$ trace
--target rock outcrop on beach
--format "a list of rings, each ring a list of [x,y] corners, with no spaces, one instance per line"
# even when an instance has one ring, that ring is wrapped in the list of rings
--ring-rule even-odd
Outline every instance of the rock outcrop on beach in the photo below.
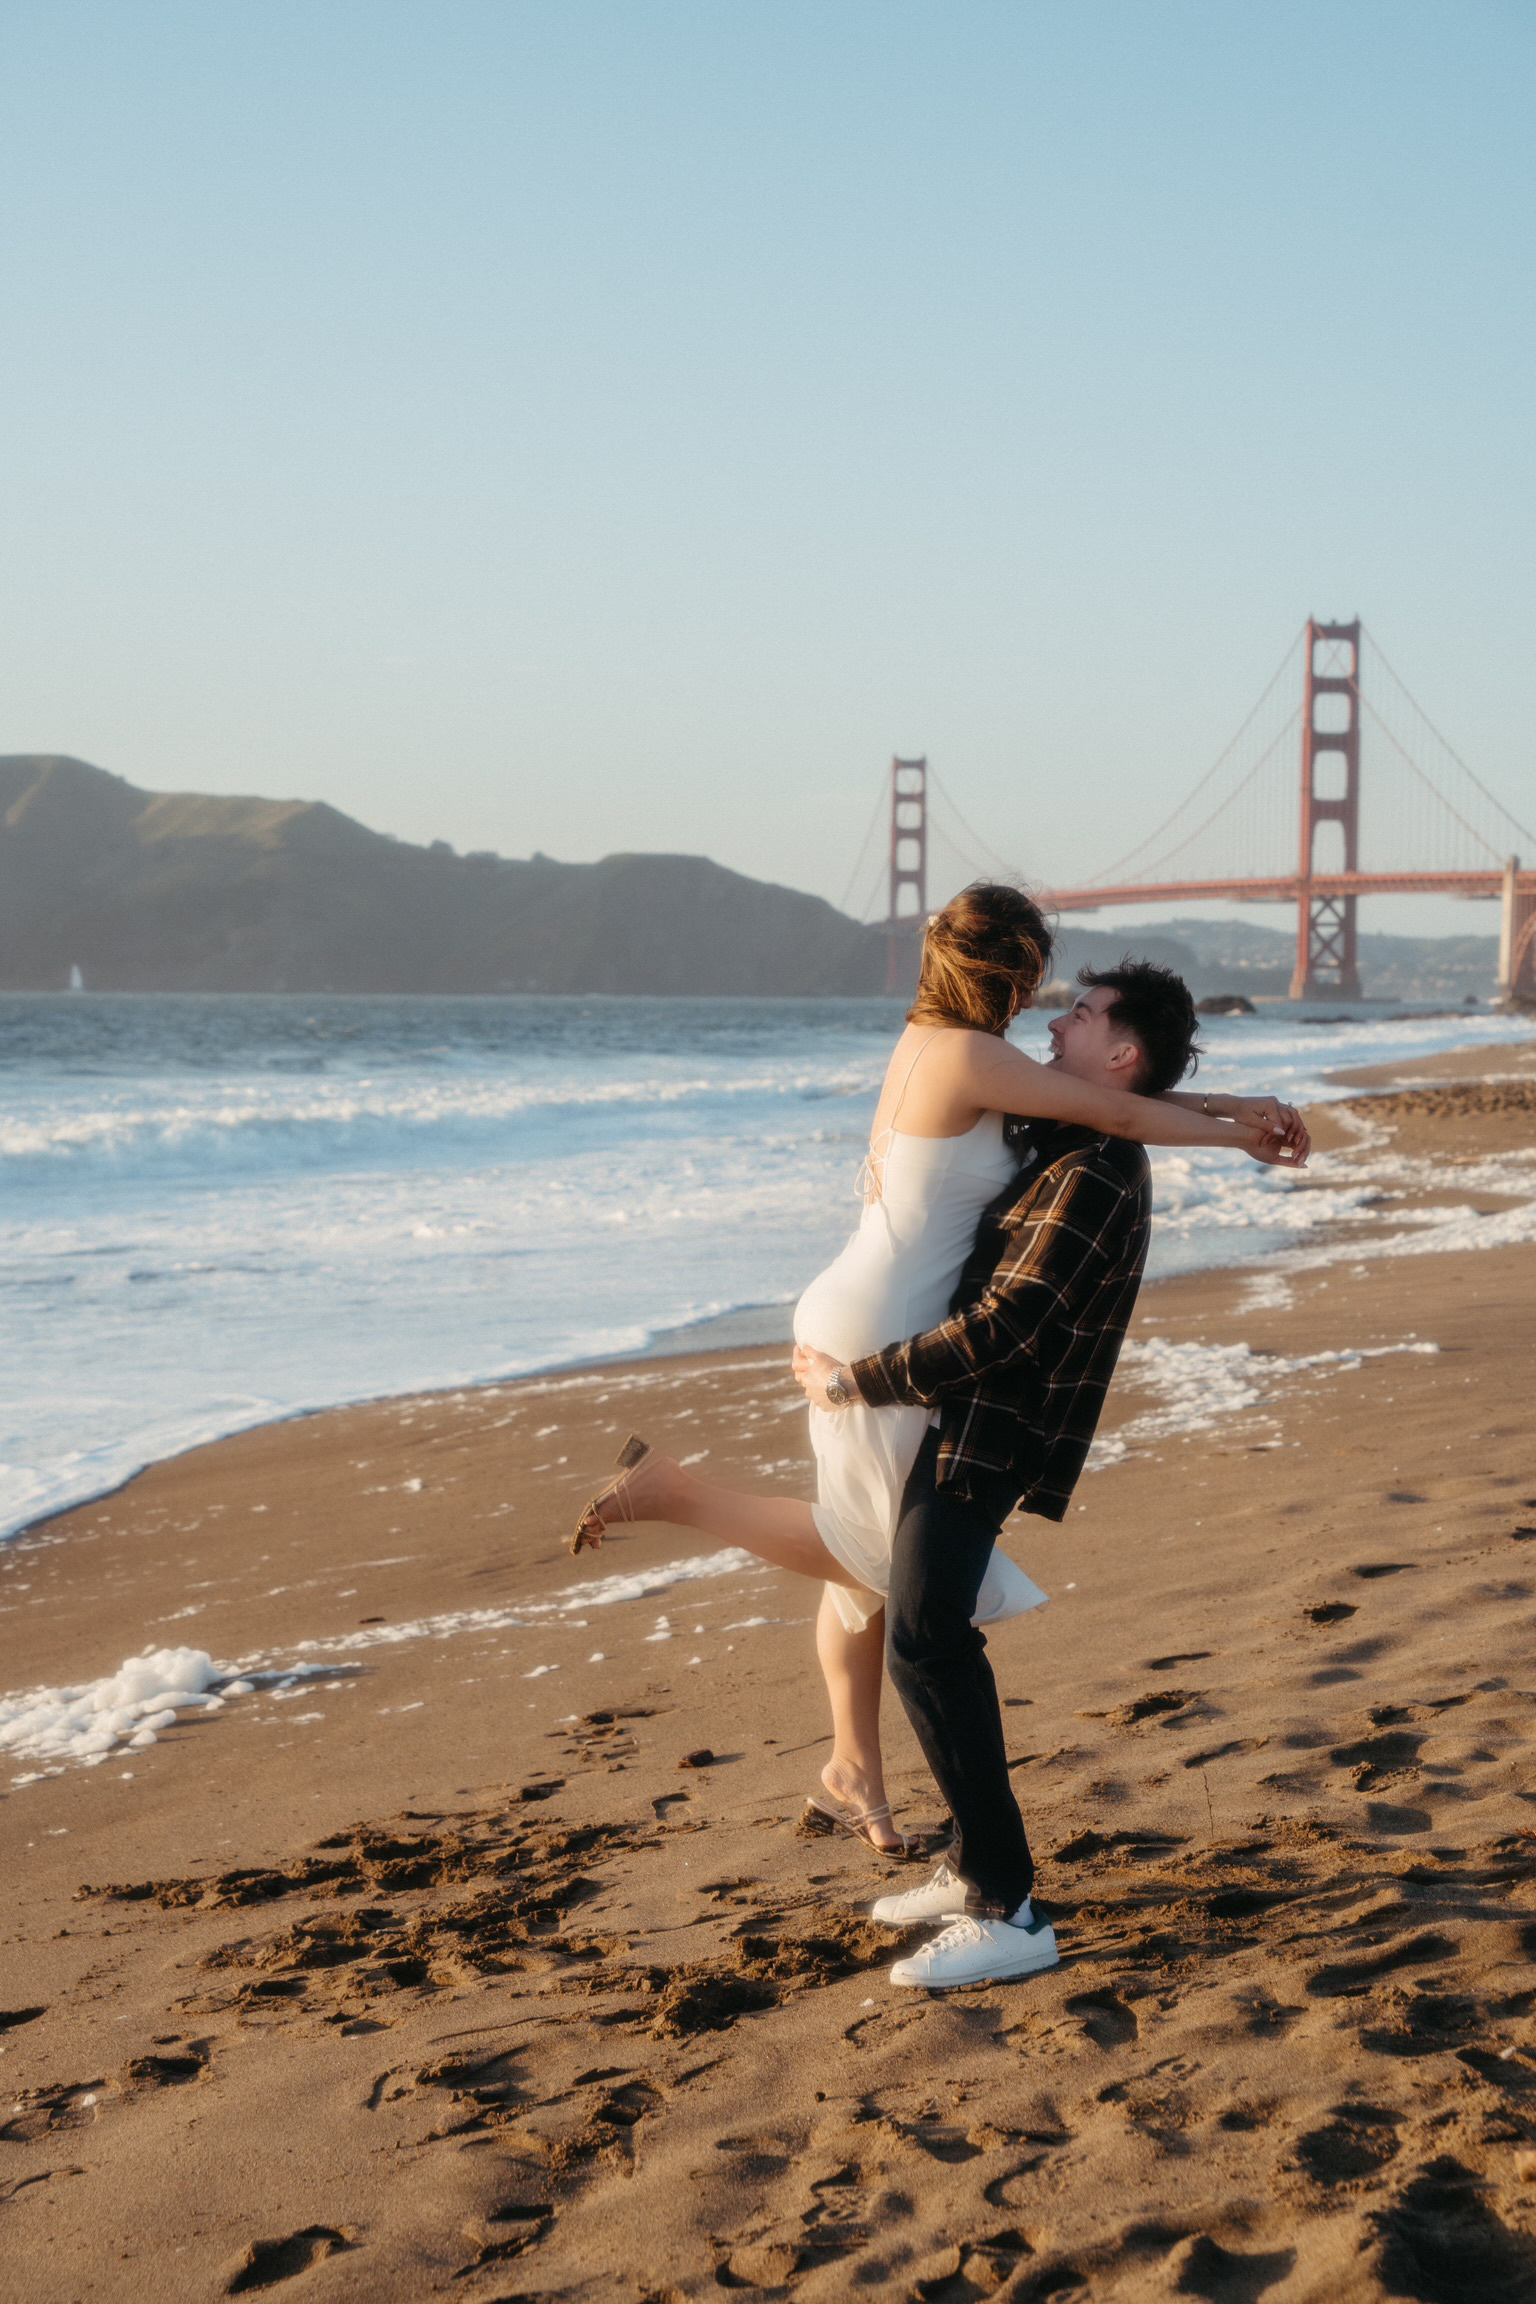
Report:
[[[323,803],[149,792],[66,756],[0,756],[0,989],[64,989],[77,969],[87,989],[171,992],[429,993],[874,994],[885,985],[885,938],[812,895],[748,878],[695,855],[615,854],[591,865],[456,854],[441,843],[425,848],[379,834]]]

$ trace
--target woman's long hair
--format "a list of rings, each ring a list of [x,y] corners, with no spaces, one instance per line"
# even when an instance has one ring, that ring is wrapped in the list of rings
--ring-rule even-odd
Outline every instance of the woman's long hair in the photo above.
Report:
[[[952,1024],[1001,1035],[1016,1014],[1028,1005],[1048,973],[1054,936],[1037,904],[1009,884],[978,881],[965,888],[929,920],[924,936],[917,994],[906,1019],[911,1023]]]

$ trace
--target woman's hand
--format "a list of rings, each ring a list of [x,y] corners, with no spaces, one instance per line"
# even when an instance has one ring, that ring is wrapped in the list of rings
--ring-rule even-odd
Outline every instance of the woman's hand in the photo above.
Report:
[[[1256,1131],[1240,1126],[1234,1129],[1234,1136],[1249,1156],[1262,1165],[1293,1169],[1303,1164],[1303,1159],[1297,1156],[1286,1138],[1266,1130]]]
[[[811,1405],[826,1412],[835,1412],[834,1404],[826,1397],[826,1386],[830,1379],[841,1372],[847,1389],[854,1391],[850,1375],[835,1358],[810,1347],[796,1344],[792,1357],[792,1372]]]
[[[1246,1126],[1259,1128],[1282,1140],[1284,1148],[1277,1164],[1300,1166],[1306,1164],[1311,1148],[1310,1135],[1298,1110],[1275,1097],[1243,1098],[1214,1093],[1209,1099],[1209,1109],[1215,1115]]]

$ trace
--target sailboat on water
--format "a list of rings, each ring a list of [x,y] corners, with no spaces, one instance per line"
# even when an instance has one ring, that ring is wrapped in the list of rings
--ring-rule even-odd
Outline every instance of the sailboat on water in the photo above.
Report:
[[[70,967],[68,989],[72,992],[81,992],[85,989],[82,969],[78,963],[72,963]]]

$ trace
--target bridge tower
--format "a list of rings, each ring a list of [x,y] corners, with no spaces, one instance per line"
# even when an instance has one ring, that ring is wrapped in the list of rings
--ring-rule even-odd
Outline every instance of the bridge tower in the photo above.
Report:
[[[1519,857],[1510,856],[1504,874],[1498,981],[1498,993],[1502,1003],[1520,1007],[1536,1002],[1536,886],[1530,885],[1530,875],[1521,876]]]
[[[904,992],[915,977],[915,942],[928,918],[927,884],[926,756],[915,759],[892,758],[886,992],[894,995]]]
[[[1331,994],[1348,1000],[1361,997],[1357,937],[1357,897],[1314,894],[1318,826],[1335,821],[1343,828],[1343,858],[1339,869],[1351,873],[1359,870],[1360,621],[1326,625],[1310,619],[1307,627],[1301,760],[1301,798],[1297,952],[1289,996],[1295,999]],[[1318,727],[1320,704],[1335,697],[1343,704],[1325,713],[1337,726]],[[1350,652],[1347,672],[1336,668],[1340,648]],[[1319,669],[1319,654],[1324,651],[1324,669]]]

